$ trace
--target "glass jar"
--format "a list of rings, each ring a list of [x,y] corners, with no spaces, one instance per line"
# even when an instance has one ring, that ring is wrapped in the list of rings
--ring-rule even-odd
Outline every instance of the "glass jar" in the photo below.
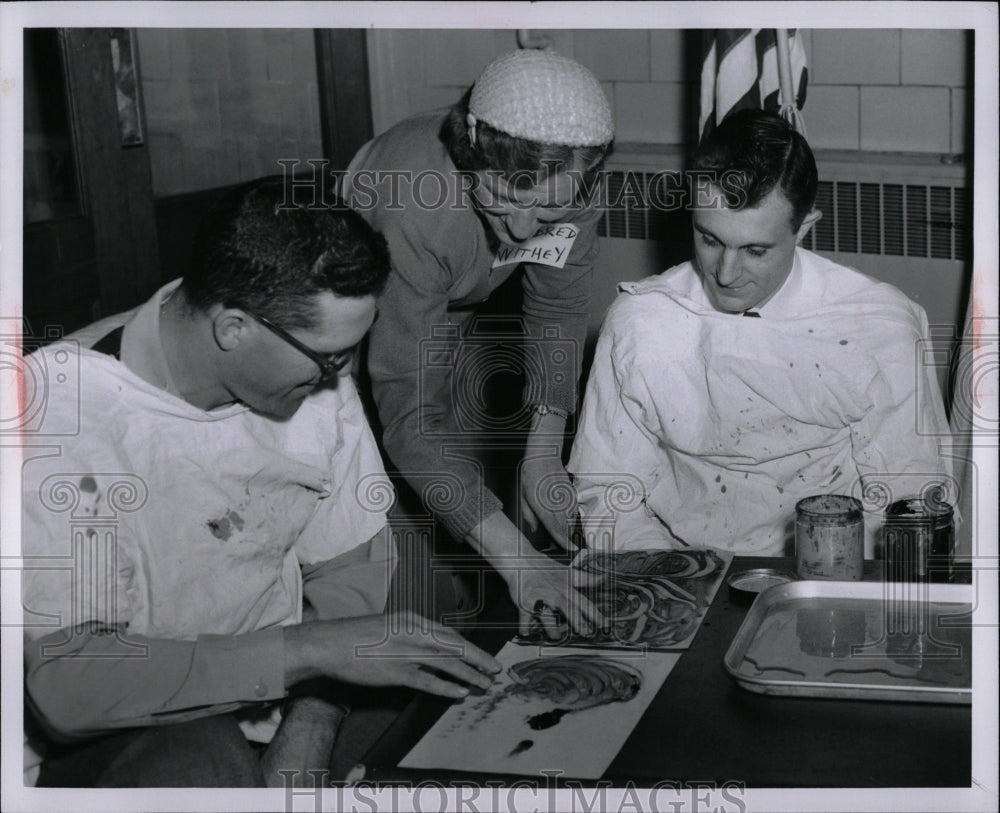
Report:
[[[862,505],[859,500],[845,495],[818,495],[801,499],[796,505],[795,545],[798,576],[805,579],[844,580],[861,580],[863,572],[864,550],[864,529]]]
[[[885,512],[883,531],[887,581],[950,582],[954,577],[954,555],[955,539],[952,507],[941,500],[914,498],[899,500],[889,505]]]

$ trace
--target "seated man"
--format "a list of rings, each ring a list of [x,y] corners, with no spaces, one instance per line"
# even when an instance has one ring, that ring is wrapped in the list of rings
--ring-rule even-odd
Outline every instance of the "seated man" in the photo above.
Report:
[[[698,149],[691,168],[694,260],[642,281],[623,284],[602,328],[569,467],[575,478],[589,544],[617,549],[696,546],[759,555],[791,555],[796,501],[808,495],[840,493],[866,499],[866,556],[872,557],[881,511],[889,501],[913,495],[948,477],[936,444],[948,430],[934,371],[917,366],[920,343],[928,331],[925,311],[897,290],[798,246],[821,213],[814,208],[818,170],[807,142],[778,116],[757,109],[733,113]],[[919,420],[935,434],[917,434]]]
[[[145,304],[43,349],[28,364],[46,374],[47,402],[38,446],[25,448],[23,526],[26,689],[28,704],[49,742],[38,784],[118,786],[252,786],[283,781],[277,772],[325,768],[342,710],[336,681],[374,686],[403,685],[455,698],[489,684],[498,663],[451,631],[422,620],[382,616],[396,556],[386,520],[392,493],[350,375],[351,353],[375,319],[375,297],[389,274],[388,248],[360,217],[346,210],[297,208],[287,203],[283,181],[267,179],[232,192],[198,234],[190,267]],[[274,735],[267,750],[248,746],[244,731]],[[281,704],[285,713],[276,734],[265,718]]]

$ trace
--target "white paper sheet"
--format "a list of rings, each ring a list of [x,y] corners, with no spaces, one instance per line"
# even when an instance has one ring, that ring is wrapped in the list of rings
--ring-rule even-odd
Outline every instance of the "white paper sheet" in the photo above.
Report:
[[[539,775],[544,771],[557,771],[564,777],[598,778],[605,772],[681,655],[673,653],[545,647],[507,643],[496,657],[505,667],[487,694],[468,698],[449,709],[401,762],[399,767],[448,769],[477,772]]]

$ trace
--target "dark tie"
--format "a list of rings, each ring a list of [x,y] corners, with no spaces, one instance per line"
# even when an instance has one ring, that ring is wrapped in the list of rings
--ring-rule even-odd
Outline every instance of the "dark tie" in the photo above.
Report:
[[[741,315],[748,317],[752,317],[761,318],[760,312],[750,311],[746,311]]]

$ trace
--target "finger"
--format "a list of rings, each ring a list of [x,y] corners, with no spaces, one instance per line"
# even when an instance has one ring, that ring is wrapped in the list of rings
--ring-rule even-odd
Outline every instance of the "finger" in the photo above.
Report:
[[[459,659],[444,658],[446,659],[435,659],[424,664],[424,668],[429,668],[434,671],[453,678],[461,682],[486,690],[492,685],[494,679],[492,675],[488,675]]]
[[[537,532],[538,522],[538,518],[532,508],[527,498],[522,494],[519,500],[522,524],[532,533]]]
[[[561,640],[565,637],[568,630],[568,625],[562,613],[551,608],[546,605],[539,614],[539,618],[546,636],[548,638],[553,641],[557,641]]]
[[[594,587],[603,583],[607,578],[607,573],[579,569],[571,565],[571,583],[574,588]]]
[[[560,547],[567,551],[576,551],[579,547],[569,534],[570,529],[564,515],[553,513],[543,514],[543,523],[549,534]]]
[[[468,688],[457,683],[447,680],[422,669],[404,670],[404,677],[400,682],[404,685],[430,693],[438,695],[457,699],[466,697],[470,692]]]
[[[531,623],[532,613],[519,606],[518,609],[519,622],[518,629],[519,636],[525,637],[529,636]]]
[[[424,637],[424,644],[439,653],[455,656],[455,648],[460,650],[459,658],[484,673],[495,674],[503,668],[501,663],[489,654],[452,630],[439,624],[433,624],[433,634]]]

